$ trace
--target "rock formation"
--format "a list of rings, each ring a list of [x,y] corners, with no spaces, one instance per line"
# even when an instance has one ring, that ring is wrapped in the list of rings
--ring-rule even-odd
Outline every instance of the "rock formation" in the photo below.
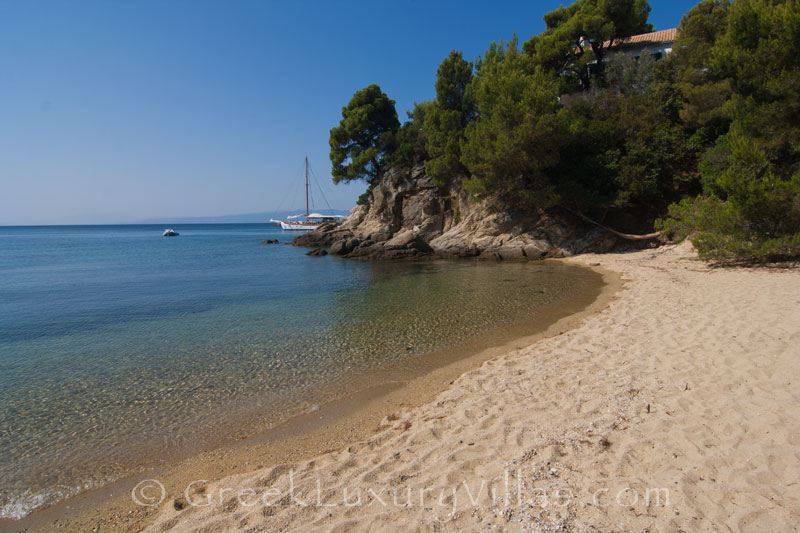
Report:
[[[292,240],[294,246],[329,247],[329,254],[351,258],[386,259],[429,256],[448,257],[475,257],[499,260],[520,260],[567,256],[582,253],[608,251],[618,246],[620,239],[606,229],[598,227],[568,213],[537,211],[514,212],[493,207],[491,200],[471,197],[463,190],[442,188],[433,183],[421,165],[411,169],[391,168],[372,186],[367,203],[354,207],[341,225],[327,224]]]

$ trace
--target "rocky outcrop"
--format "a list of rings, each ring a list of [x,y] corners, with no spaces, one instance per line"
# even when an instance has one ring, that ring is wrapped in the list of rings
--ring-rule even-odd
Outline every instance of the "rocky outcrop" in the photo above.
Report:
[[[341,225],[327,224],[294,239],[291,244],[298,246],[329,247],[329,254],[348,258],[387,259],[430,256],[449,257],[473,257],[498,260],[521,260],[568,256],[581,253],[608,251],[618,246],[620,239],[609,231],[590,224],[566,212],[562,213],[539,211],[512,211],[495,208],[489,199],[477,199],[458,189],[447,190],[437,186],[425,173],[422,165],[411,169],[389,169],[371,189],[368,202],[355,207]]]

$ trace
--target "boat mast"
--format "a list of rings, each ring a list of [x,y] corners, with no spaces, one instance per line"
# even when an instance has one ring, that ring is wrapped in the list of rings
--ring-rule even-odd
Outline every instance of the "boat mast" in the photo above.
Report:
[[[305,172],[306,206],[306,219],[308,219],[309,213],[308,190],[308,160],[306,155],[305,160]]]

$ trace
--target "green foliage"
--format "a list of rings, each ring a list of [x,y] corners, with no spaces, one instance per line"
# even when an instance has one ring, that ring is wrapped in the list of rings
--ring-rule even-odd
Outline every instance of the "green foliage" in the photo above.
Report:
[[[474,193],[498,192],[506,196],[519,198],[533,194],[544,197],[550,195],[540,169],[549,163],[551,154],[546,149],[547,128],[542,119],[557,109],[557,87],[527,55],[521,54],[517,47],[517,43],[515,38],[507,45],[493,43],[478,66],[471,88],[478,110],[478,118],[467,125],[461,160],[474,176],[465,182],[465,186]]]
[[[558,155],[553,165],[545,170],[555,187],[560,203],[567,203],[581,211],[591,211],[600,217],[610,209],[625,209],[634,207],[641,212],[655,212],[690,189],[695,179],[692,169],[696,166],[696,156],[687,145],[686,133],[675,123],[672,111],[672,94],[654,81],[653,63],[646,60],[637,63],[630,58],[616,60],[619,78],[612,78],[612,87],[597,91],[559,110],[553,119],[549,139]]]
[[[332,176],[335,183],[357,179],[374,180],[383,168],[385,156],[391,148],[394,141],[394,135],[399,126],[394,100],[389,99],[375,83],[354,94],[347,106],[342,109],[342,121],[330,131],[330,157],[332,164]]]
[[[430,111],[434,104],[430,102],[414,103],[414,110],[408,113],[409,120],[402,125],[396,132],[391,151],[387,154],[385,162],[390,166],[410,167],[425,162],[429,156],[426,148],[427,136],[423,126],[427,123]]]
[[[455,176],[466,172],[460,161],[461,152],[460,147],[466,126],[474,116],[474,103],[468,90],[473,76],[473,65],[462,58],[462,53],[454,50],[442,62],[437,70],[436,99],[427,109],[423,128],[426,138],[426,148],[429,158],[425,163],[426,172],[440,185],[444,185]]]
[[[589,210],[603,212],[616,201],[616,177],[621,156],[621,142],[624,138],[619,123],[613,118],[619,111],[616,106],[608,107],[614,101],[604,96],[590,99],[582,99],[562,109],[549,121],[551,125],[548,139],[555,156],[544,170],[556,195],[553,203],[566,203],[583,212]]]
[[[626,54],[616,54],[608,61],[605,70],[606,86],[616,94],[625,96],[630,95],[642,95],[652,86],[654,75],[654,68],[652,55],[645,50],[638,59]]]
[[[467,90],[472,77],[473,66],[471,62],[464,60],[461,51],[452,50],[439,66],[437,70],[437,79],[435,84],[436,94],[436,102],[441,109],[461,112],[464,123],[469,121],[474,111],[472,102]]]
[[[365,192],[360,195],[359,196],[356,202],[357,205],[366,205],[369,203],[372,193],[371,188],[368,188]]]
[[[478,107],[478,117],[468,126],[462,159],[473,175],[464,185],[473,193],[496,193],[515,205],[545,207],[565,204],[581,211],[590,211],[601,217],[610,209],[635,208],[646,211],[657,211],[690,189],[696,178],[692,170],[696,165],[696,154],[688,147],[685,134],[677,120],[678,93],[670,89],[672,72],[669,68],[656,69],[656,63],[647,54],[638,60],[620,53],[608,66],[608,87],[587,92],[568,105],[558,106],[558,87],[528,54],[519,54],[513,42],[507,47],[492,45],[480,63],[472,88]]]
[[[690,237],[701,258],[705,260],[714,259],[718,260],[745,259],[762,261],[797,256],[800,252],[800,233],[778,236],[765,236],[753,231],[748,221],[734,204],[723,201],[714,196],[701,196],[693,199],[687,198],[669,207],[669,216],[664,220],[657,220],[655,226],[657,230],[671,235],[680,240]]]
[[[720,135],[726,132],[730,122],[729,117],[723,106],[731,94],[729,79],[721,72],[710,67],[710,61],[714,45],[718,37],[724,33],[730,4],[727,0],[703,0],[682,18],[679,34],[673,46],[674,53],[670,59],[676,72],[676,83],[684,98],[685,102],[680,112],[680,116],[693,136],[693,143],[699,148],[707,148]]]
[[[727,98],[704,109],[706,116],[729,116],[730,127],[704,155],[700,170],[708,196],[671,207],[669,219],[662,224],[664,228],[682,234],[696,230],[695,245],[704,257],[766,259],[773,256],[800,255],[800,70],[797,59],[800,52],[800,10],[796,1],[738,0],[726,8],[727,14],[716,18],[723,21],[709,53],[704,55],[701,68],[706,68],[719,83],[724,83],[730,88]],[[685,77],[688,97],[695,96],[692,85],[702,87],[708,83],[702,76],[698,80],[690,74]]]
[[[426,173],[433,178],[436,183],[444,185],[458,175],[464,173],[464,169],[460,162],[460,144],[464,134],[464,128],[459,111],[443,109],[434,103],[428,116],[424,129],[427,139],[426,148],[430,158],[425,163]]]
[[[561,7],[544,15],[547,31],[530,39],[523,47],[524,52],[533,58],[537,64],[559,81],[562,93],[568,93],[580,89],[588,89],[591,85],[590,66],[595,59],[601,67],[607,47],[605,43],[636,34],[652,31],[652,25],[646,22],[651,8],[647,0],[579,0],[566,7]],[[596,68],[593,74],[597,75],[602,71]]]

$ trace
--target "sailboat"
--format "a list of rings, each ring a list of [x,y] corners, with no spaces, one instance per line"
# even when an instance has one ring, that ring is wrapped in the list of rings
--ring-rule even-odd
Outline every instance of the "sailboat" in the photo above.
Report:
[[[287,216],[287,220],[277,220],[270,218],[271,223],[279,224],[283,230],[303,230],[305,231],[312,230],[325,223],[339,223],[344,216],[340,215],[325,215],[318,213],[309,213],[309,206],[308,158],[305,157],[305,182],[306,204],[306,213],[302,214]]]

